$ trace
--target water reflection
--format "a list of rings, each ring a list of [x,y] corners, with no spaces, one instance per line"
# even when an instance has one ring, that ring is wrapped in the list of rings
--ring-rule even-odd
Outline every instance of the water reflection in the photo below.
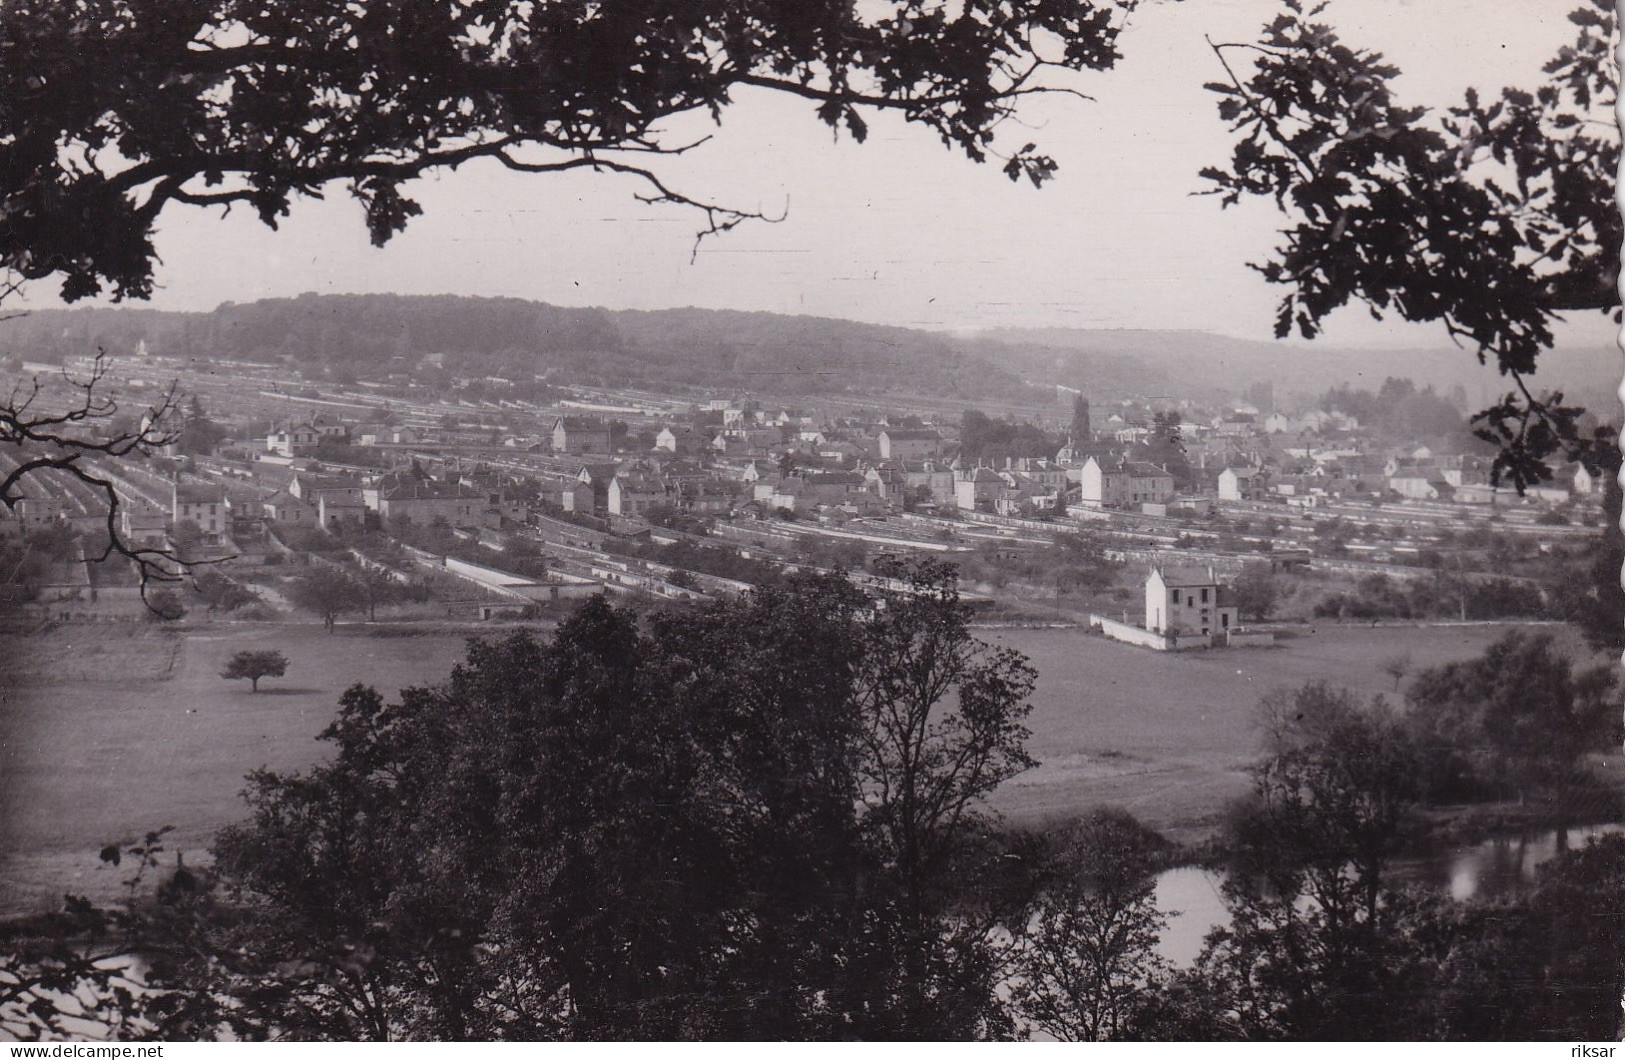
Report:
[[[1504,837],[1440,850],[1434,854],[1400,864],[1395,874],[1398,882],[1446,889],[1455,900],[1490,899],[1513,896],[1533,884],[1538,866],[1567,850],[1582,847],[1591,838],[1625,831],[1625,825],[1615,823],[1554,830],[1524,836]],[[1224,875],[1204,868],[1184,867],[1163,872],[1156,881],[1155,899],[1162,912],[1173,914],[1157,948],[1160,955],[1178,966],[1189,966],[1201,951],[1203,940],[1210,931],[1229,922],[1220,892]]]
[[[1158,908],[1172,916],[1158,943],[1158,954],[1178,966],[1189,966],[1200,953],[1204,939],[1211,930],[1229,921],[1220,891],[1223,878],[1221,874],[1197,867],[1182,867],[1163,872],[1156,880],[1155,897]]]
[[[1533,884],[1539,866],[1566,850],[1582,847],[1591,838],[1622,831],[1621,824],[1605,824],[1554,830],[1528,835],[1504,837],[1443,850],[1432,856],[1402,866],[1398,875],[1403,882],[1424,884],[1446,890],[1457,900],[1502,898],[1515,895]]]

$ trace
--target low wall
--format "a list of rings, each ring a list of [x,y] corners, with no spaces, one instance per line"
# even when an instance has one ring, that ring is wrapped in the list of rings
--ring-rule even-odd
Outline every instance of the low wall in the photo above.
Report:
[[[490,591],[506,596],[533,601],[557,599],[558,593],[530,579],[514,574],[451,557],[445,557],[442,562],[444,569],[451,573],[480,585]]]
[[[27,603],[20,601],[7,605],[43,619],[82,622],[148,621],[152,616],[142,599],[139,588],[134,586],[114,586],[95,589],[43,590],[35,600]]]
[[[1115,640],[1161,651],[1169,650],[1168,638],[1161,634],[1153,632],[1096,614],[1090,614],[1090,626],[1099,630],[1108,637]]]
[[[546,585],[550,601],[586,599],[604,592],[604,586],[592,580],[561,575],[557,581],[550,578]]]
[[[532,516],[533,525],[545,540],[558,540],[562,543],[574,545],[578,547],[601,548],[603,539],[608,536],[608,522],[594,518],[592,526],[586,526],[550,516],[544,513],[534,512]]]
[[[404,571],[398,570],[382,562],[369,557],[355,549],[351,548],[348,552],[358,565],[364,569],[381,572],[392,581],[399,583],[406,584],[410,582],[410,576]]]
[[[1090,628],[1099,630],[1109,638],[1159,651],[1181,651],[1204,650],[1213,647],[1212,637],[1198,633],[1182,633],[1166,634],[1154,632],[1092,613],[1089,617]]]
[[[1260,647],[1273,646],[1275,642],[1274,632],[1264,631],[1245,631],[1232,629],[1226,635],[1225,642],[1227,647]]]
[[[641,590],[670,599],[706,599],[706,594],[697,589],[691,589],[675,585],[654,574],[634,569],[629,565],[611,566],[607,563],[588,565],[592,575],[603,580],[603,588],[621,591]]]
[[[1077,527],[1068,523],[1064,519],[1048,520],[1037,520],[969,510],[960,510],[959,515],[962,520],[968,522],[1046,532],[1076,532]],[[1072,515],[1071,508],[1064,508],[1065,514]]]

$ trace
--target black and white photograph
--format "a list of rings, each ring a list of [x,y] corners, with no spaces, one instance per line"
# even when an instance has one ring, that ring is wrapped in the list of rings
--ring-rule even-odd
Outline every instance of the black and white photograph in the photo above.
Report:
[[[1620,34],[1612,0],[0,0],[0,1042],[126,1044],[285,1042],[1541,1042],[1596,1058],[1625,1038],[1625,531],[1621,531]]]

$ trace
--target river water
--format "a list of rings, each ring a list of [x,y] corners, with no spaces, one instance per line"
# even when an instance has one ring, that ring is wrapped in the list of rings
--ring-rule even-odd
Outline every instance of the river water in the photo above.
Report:
[[[1583,846],[1589,838],[1625,831],[1625,824],[1603,824],[1548,831],[1520,837],[1504,837],[1440,850],[1432,854],[1397,864],[1394,874],[1399,881],[1439,888],[1458,900],[1507,897],[1526,889],[1533,884],[1538,866],[1565,850]],[[1172,916],[1157,948],[1161,955],[1178,966],[1190,965],[1200,952],[1206,934],[1229,921],[1221,896],[1222,873],[1199,867],[1181,867],[1164,872],[1157,878],[1155,896],[1159,908]]]

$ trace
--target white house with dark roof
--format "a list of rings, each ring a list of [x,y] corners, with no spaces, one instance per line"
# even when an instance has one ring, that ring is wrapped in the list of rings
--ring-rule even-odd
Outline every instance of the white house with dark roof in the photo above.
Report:
[[[315,506],[325,496],[362,503],[363,483],[352,477],[316,474],[301,470],[295,474],[286,487],[288,493],[307,504]]]
[[[398,481],[381,485],[377,492],[377,510],[381,519],[387,522],[402,522],[423,526],[431,525],[437,519],[443,519],[454,527],[466,529],[478,527],[483,523],[485,500],[484,495],[458,485],[424,480]]]
[[[679,455],[688,455],[702,446],[703,439],[694,426],[687,424],[669,424],[662,427],[655,439],[655,448]]]
[[[318,508],[283,489],[265,498],[261,502],[264,519],[269,522],[296,525],[315,525],[319,519]]]
[[[1566,477],[1574,493],[1580,496],[1590,496],[1602,493],[1603,476],[1599,474],[1593,474],[1584,466],[1580,464],[1574,464],[1567,477],[1560,472],[1558,476],[1560,480]]]
[[[615,474],[608,487],[607,508],[610,514],[625,517],[644,516],[651,508],[672,503],[674,498],[670,485],[659,476],[636,470],[623,470]]]
[[[210,484],[183,484],[175,481],[172,485],[172,518],[175,523],[190,521],[198,526],[207,542],[216,543],[226,531],[228,510],[224,488]]]
[[[1260,467],[1227,467],[1217,475],[1217,492],[1219,499],[1229,501],[1239,501],[1255,499],[1263,494],[1264,475]]]
[[[1439,461],[1439,470],[1442,477],[1452,487],[1488,485],[1490,481],[1491,462],[1487,459],[1476,455],[1447,455]]]
[[[894,464],[889,461],[865,466],[862,471],[865,479],[865,488],[883,500],[901,500],[906,488],[903,472]]]
[[[866,477],[856,472],[832,471],[828,472],[804,471],[784,478],[768,490],[768,503],[772,508],[800,511],[807,511],[826,506],[837,506],[856,499],[861,503],[863,498],[857,496],[873,497],[866,491]],[[765,478],[754,486],[754,493],[759,500],[764,489]]]
[[[125,541],[134,546],[148,548],[163,548],[166,542],[167,513],[160,507],[146,502],[133,499],[120,507],[120,530]]]
[[[1150,632],[1164,634],[1194,633],[1206,636],[1221,637],[1239,624],[1239,612],[1236,606],[1221,603],[1221,586],[1212,568],[1171,567],[1152,569],[1145,582],[1145,628]]]
[[[939,455],[942,445],[941,435],[933,429],[901,428],[888,427],[879,433],[877,440],[880,458],[884,460],[910,460],[931,458]]]
[[[562,416],[555,419],[551,429],[551,447],[554,452],[579,453],[607,453],[611,451],[611,428],[603,421],[592,417]]]
[[[313,450],[323,435],[307,422],[291,422],[275,426],[266,438],[266,450],[288,458],[307,454]]]
[[[316,505],[318,521],[324,528],[334,528],[346,524],[359,526],[365,523],[367,510],[358,490],[354,495],[339,491],[324,491],[319,494]]]
[[[345,422],[325,413],[316,413],[308,422],[308,427],[321,438],[340,440],[347,440],[350,434],[350,428]]]
[[[975,467],[968,472],[961,472],[955,479],[955,495],[957,507],[963,510],[991,510],[1006,484],[1001,476],[991,468]]]
[[[1444,478],[1436,473],[1419,472],[1405,472],[1390,477],[1387,482],[1388,489],[1407,499],[1434,501],[1443,499],[1448,500],[1453,494],[1453,489]]]
[[[1173,475],[1160,466],[1140,461],[1125,461],[1114,464],[1103,464],[1092,455],[1083,465],[1080,475],[1080,503],[1090,507],[1135,507],[1144,503],[1167,503],[1175,495]]]

